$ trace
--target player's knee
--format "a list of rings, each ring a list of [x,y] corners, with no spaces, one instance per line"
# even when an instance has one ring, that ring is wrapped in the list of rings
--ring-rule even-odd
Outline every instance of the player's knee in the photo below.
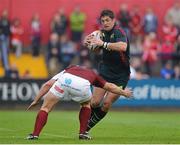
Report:
[[[91,100],[91,106],[94,108],[99,106],[99,102],[95,101],[96,100]]]
[[[90,101],[85,102],[81,103],[82,108],[83,107],[87,107],[90,108]]]
[[[48,113],[51,111],[51,108],[47,106],[42,106],[40,110],[42,110]]]
[[[47,108],[41,108],[40,110],[44,111],[48,113],[51,111]]]
[[[110,108],[112,104],[109,102],[104,102],[102,108],[103,111],[107,112]]]

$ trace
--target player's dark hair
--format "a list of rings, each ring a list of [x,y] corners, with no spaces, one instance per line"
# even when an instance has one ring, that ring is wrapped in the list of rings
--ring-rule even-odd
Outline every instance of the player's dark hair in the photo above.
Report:
[[[111,19],[115,19],[113,18],[115,17],[113,11],[109,9],[105,9],[101,11],[100,18],[105,16],[109,16]]]

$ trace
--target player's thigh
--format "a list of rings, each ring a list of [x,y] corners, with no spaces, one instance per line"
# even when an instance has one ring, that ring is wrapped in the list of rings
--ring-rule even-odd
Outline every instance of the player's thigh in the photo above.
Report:
[[[45,97],[44,100],[43,104],[41,108],[41,110],[43,110],[47,112],[50,112],[54,106],[59,100],[59,98],[49,91]]]
[[[95,107],[99,105],[104,97],[104,96],[106,92],[104,89],[96,87],[94,87],[93,94],[91,101],[91,105]]]

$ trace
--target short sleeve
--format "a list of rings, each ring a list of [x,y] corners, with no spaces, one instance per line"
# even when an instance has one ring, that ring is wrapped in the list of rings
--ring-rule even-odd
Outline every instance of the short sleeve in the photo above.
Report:
[[[96,83],[94,84],[95,86],[103,88],[106,82],[102,77],[96,74]]]

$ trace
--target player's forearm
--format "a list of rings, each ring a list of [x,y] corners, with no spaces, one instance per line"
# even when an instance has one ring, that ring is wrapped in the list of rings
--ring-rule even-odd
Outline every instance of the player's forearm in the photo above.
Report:
[[[104,89],[105,89],[113,93],[120,95],[127,96],[127,94],[123,89],[119,87],[114,84],[110,83],[106,83],[104,87]]]
[[[103,48],[104,48],[108,50],[119,51],[124,51],[122,52],[126,51],[127,45],[127,43],[123,42],[117,42],[113,43],[109,42],[104,42],[103,44]]]
[[[40,99],[48,92],[51,87],[52,86],[46,83],[41,87],[42,88],[38,91],[40,92],[38,93],[34,100],[35,102],[39,102]]]
[[[35,102],[39,102],[39,101],[49,90],[50,89],[46,87],[48,86],[42,86],[42,87],[37,95],[34,100]]]

